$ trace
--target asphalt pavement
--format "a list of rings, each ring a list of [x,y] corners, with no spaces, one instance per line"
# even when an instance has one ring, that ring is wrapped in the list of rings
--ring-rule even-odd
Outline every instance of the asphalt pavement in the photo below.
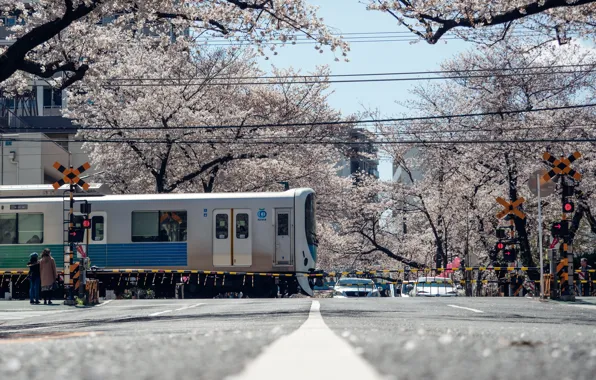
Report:
[[[273,379],[335,378],[340,379],[444,379],[465,378],[488,379],[552,379],[593,380],[596,376],[596,302],[588,300],[571,304],[523,298],[457,298],[309,299],[129,300],[110,301],[92,308],[34,305],[21,301],[0,301],[0,379],[161,379],[178,378],[239,380],[256,378]]]

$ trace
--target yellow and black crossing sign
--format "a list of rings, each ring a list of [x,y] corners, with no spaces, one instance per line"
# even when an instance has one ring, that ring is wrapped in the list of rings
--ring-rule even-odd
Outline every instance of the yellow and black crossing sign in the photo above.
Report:
[[[495,216],[500,219],[510,214],[518,217],[521,219],[525,219],[525,214],[517,208],[526,200],[522,197],[512,202],[509,202],[499,196],[497,199],[495,200],[505,208]]]
[[[58,162],[55,162],[53,166],[56,169],[61,172],[65,176],[63,178],[53,184],[54,189],[56,190],[65,184],[74,184],[78,185],[85,190],[89,190],[89,186],[86,182],[79,178],[79,175],[90,168],[90,164],[87,162],[76,169],[68,168],[65,167]]]
[[[79,289],[80,285],[80,276],[81,274],[79,269],[80,265],[81,264],[74,262],[76,263],[70,264],[70,285],[74,285],[74,289]]]
[[[546,151],[543,155],[544,160],[548,161],[552,165],[552,169],[545,174],[542,178],[543,181],[549,181],[557,175],[567,175],[578,181],[582,178],[582,175],[573,169],[569,166],[577,159],[581,158],[581,154],[579,152],[575,152],[571,155],[566,158],[564,157],[557,159]]]

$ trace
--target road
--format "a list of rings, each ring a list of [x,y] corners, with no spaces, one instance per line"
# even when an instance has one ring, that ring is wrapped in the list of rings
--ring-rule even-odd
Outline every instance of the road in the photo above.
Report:
[[[365,299],[318,299],[301,298],[261,300],[132,300],[112,301],[93,308],[33,305],[19,301],[0,302],[0,379],[162,379],[176,378],[241,380],[246,379],[451,379],[466,378],[489,379],[554,379],[593,380],[596,372],[596,303],[567,304],[522,298],[464,298],[442,299],[400,298]]]

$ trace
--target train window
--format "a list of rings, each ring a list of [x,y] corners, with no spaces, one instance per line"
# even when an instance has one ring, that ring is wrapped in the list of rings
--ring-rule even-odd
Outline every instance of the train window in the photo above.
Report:
[[[287,213],[281,213],[277,214],[278,221],[277,226],[277,235],[280,236],[285,236],[289,235],[289,214]]]
[[[239,239],[247,239],[249,234],[249,215],[245,213],[241,213],[236,215],[236,238]]]
[[[39,244],[43,242],[43,233],[44,215],[40,213],[38,214],[24,214],[22,213],[17,215],[17,219],[18,241],[19,244]]]
[[[136,211],[132,213],[132,242],[156,242],[154,241],[171,242],[186,241],[187,237],[187,211]]]
[[[228,222],[228,215],[226,214],[217,214],[216,217],[216,238],[219,239],[227,239],[228,237],[228,229],[229,231]]]
[[[0,244],[15,244],[17,243],[16,239],[17,235],[17,214],[0,214],[0,229],[1,233],[0,240]]]
[[[160,241],[178,242],[187,240],[187,215],[186,211],[160,211],[159,219],[160,227]]]
[[[93,216],[92,219],[92,240],[95,241],[102,241],[104,238],[104,217],[102,216]]]
[[[18,214],[4,214],[0,215],[0,231],[2,231],[0,238],[0,244],[39,244],[43,243],[43,231],[44,215],[40,213],[22,213]]]

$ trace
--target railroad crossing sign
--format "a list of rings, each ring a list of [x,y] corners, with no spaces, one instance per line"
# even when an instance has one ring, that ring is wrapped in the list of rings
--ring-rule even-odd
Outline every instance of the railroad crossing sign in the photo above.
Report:
[[[517,208],[526,200],[522,197],[512,202],[508,202],[504,199],[500,197],[496,198],[498,203],[504,206],[504,210],[503,210],[496,215],[498,219],[501,219],[507,215],[511,214],[520,218],[521,219],[525,219],[525,214]]]
[[[76,169],[68,169],[62,165],[58,162],[55,162],[53,166],[56,169],[61,172],[65,176],[63,178],[53,184],[54,189],[56,190],[66,183],[75,185],[74,184],[78,185],[84,189],[85,191],[88,190],[89,186],[85,181],[81,180],[78,176],[85,171],[90,168],[90,164],[87,162]]]
[[[570,176],[578,182],[581,178],[581,174],[572,169],[570,166],[573,162],[581,157],[581,155],[579,152],[575,152],[567,158],[563,157],[559,159],[555,159],[550,153],[546,152],[543,155],[544,160],[548,161],[553,167],[550,171],[545,174],[542,178],[544,181],[548,181],[557,175],[566,175]]]

